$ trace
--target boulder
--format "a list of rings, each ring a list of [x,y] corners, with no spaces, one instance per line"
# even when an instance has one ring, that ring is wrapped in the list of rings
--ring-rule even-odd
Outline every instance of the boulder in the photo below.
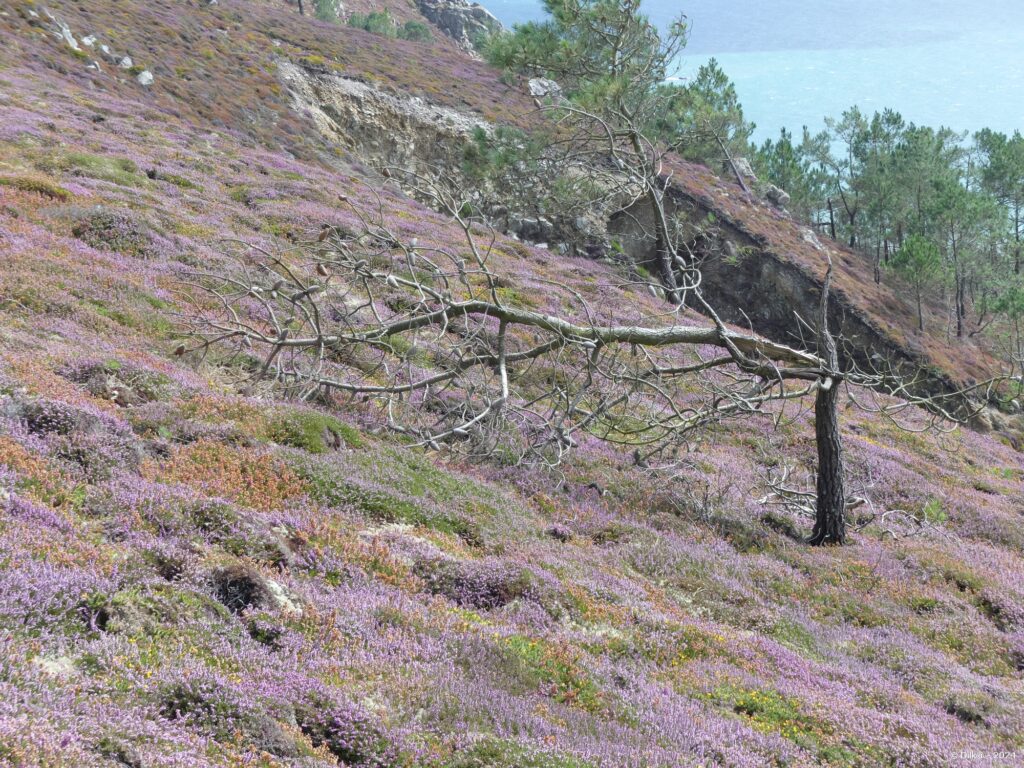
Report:
[[[782,189],[775,185],[769,185],[766,190],[765,196],[775,207],[783,208],[790,202],[791,196]]]
[[[147,86],[151,85],[154,81],[154,77],[152,73],[148,70],[144,70],[138,74],[136,78],[137,82],[143,86]]]
[[[756,182],[758,178],[755,173],[749,160],[741,157],[733,159],[733,163],[736,170],[741,176],[748,180]]]
[[[531,78],[528,82],[528,89],[531,96],[538,98],[550,97],[556,101],[560,99],[562,95],[562,90],[560,86],[556,81],[546,78]]]

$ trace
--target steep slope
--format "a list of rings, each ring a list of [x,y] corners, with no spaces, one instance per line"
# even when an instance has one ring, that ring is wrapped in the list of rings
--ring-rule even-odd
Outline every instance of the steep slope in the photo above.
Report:
[[[354,148],[332,151],[279,85],[276,57],[344,62],[344,71],[421,89],[433,104],[495,121],[517,119],[520,93],[450,48],[389,41],[299,18],[289,6],[226,0],[210,7],[169,1],[53,5],[78,40],[91,31],[155,74],[151,87],[104,64],[101,76],[55,35],[36,4],[4,8],[0,113],[0,761],[19,766],[337,765],[518,766],[958,766],[965,751],[1005,754],[1004,765],[1024,764],[1024,494],[1019,454],[997,440],[968,432],[942,438],[903,432],[881,417],[844,413],[854,483],[882,510],[903,509],[930,523],[919,527],[898,514],[865,523],[848,549],[811,551],[792,540],[797,521],[759,503],[762,473],[781,460],[801,470],[813,457],[812,433],[802,412],[774,431],[769,417],[707,434],[669,489],[614,449],[587,443],[557,475],[530,468],[459,464],[443,454],[422,453],[383,431],[373,405],[337,401],[316,408],[237,388],[234,363],[214,353],[203,360],[176,358],[177,335],[189,313],[188,271],[225,268],[232,239],[271,250],[315,238],[322,224],[353,225],[338,194],[371,211],[379,202],[401,233],[440,245],[458,241],[449,222],[398,193],[362,166]],[[567,284],[623,320],[659,306],[648,294],[624,289],[614,267],[499,238],[495,260],[533,307],[558,310]],[[755,214],[795,239],[800,231],[762,208],[736,206],[734,220],[754,234]],[[708,177],[723,215],[735,193]]]
[[[83,6],[52,6],[56,21],[24,4],[7,16],[17,29],[8,58],[50,67],[85,84],[143,98],[144,103],[237,132],[240,137],[321,161],[351,153],[359,163],[392,163],[414,168],[457,161],[473,126],[515,125],[527,129],[538,120],[524,82],[508,83],[485,64],[468,58],[440,31],[429,44],[390,40],[358,30],[297,16],[294,7],[283,2],[210,5],[182,15],[174,1],[117,3],[103,1]],[[789,300],[811,304],[824,268],[820,242],[776,207],[750,196],[701,166],[680,162],[669,168],[683,209],[690,209],[698,221],[711,212],[720,220],[722,233],[745,258],[710,258],[705,283],[731,319],[779,340],[792,341],[800,332]],[[929,310],[938,317],[924,334],[914,330],[913,309],[890,285],[876,285],[862,256],[832,242],[826,244],[837,267],[836,327],[855,340],[855,346],[930,373],[936,390],[954,388],[992,376],[1000,367],[977,338],[947,341],[939,307]],[[55,32],[62,23],[79,39],[94,35],[97,43],[74,50]],[[425,18],[408,6],[397,4],[388,10],[400,20]],[[761,297],[787,285],[786,301],[764,302]],[[153,72],[154,83],[142,88],[134,78],[139,69]],[[628,249],[639,260],[647,257],[642,243]],[[286,80],[279,65],[284,60],[294,65]],[[134,68],[123,70],[118,65],[127,54]],[[389,109],[380,106],[387,98],[396,103]],[[96,32],[101,19],[108,36]],[[31,54],[22,46],[32,40]],[[103,44],[115,55],[104,56]],[[348,11],[367,10],[355,4]]]

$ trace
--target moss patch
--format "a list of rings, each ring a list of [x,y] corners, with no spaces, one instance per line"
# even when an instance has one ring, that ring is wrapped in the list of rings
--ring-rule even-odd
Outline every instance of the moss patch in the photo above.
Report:
[[[35,193],[54,200],[67,201],[72,197],[71,193],[53,181],[41,176],[0,176],[0,185],[26,192]]]
[[[312,411],[283,411],[275,413],[271,418],[267,430],[267,437],[277,443],[301,449],[314,454],[320,454],[343,447],[362,448],[366,443],[357,429],[329,415]]]

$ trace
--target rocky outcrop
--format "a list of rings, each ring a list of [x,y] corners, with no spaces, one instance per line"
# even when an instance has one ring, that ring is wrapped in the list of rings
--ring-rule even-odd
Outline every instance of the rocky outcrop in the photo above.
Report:
[[[463,149],[476,129],[490,133],[494,127],[475,116],[429,102],[422,98],[393,93],[357,80],[343,77],[327,71],[316,71],[288,61],[280,61],[279,76],[289,91],[296,111],[307,114],[323,136],[333,142],[358,151],[361,160],[377,165],[397,166],[414,173],[433,175],[438,166],[457,169],[461,165]]]
[[[485,8],[478,3],[471,3],[464,0],[417,0],[417,6],[423,16],[454,41],[464,50],[470,53],[475,53],[484,41],[491,35],[503,29],[501,23]]]

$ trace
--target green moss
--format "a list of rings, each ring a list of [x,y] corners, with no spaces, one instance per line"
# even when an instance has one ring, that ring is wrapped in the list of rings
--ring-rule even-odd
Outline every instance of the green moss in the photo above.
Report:
[[[64,155],[57,160],[57,166],[64,170],[76,172],[81,175],[129,187],[140,186],[144,183],[144,178],[139,174],[137,165],[129,159],[103,156],[79,152],[71,152]]]
[[[922,507],[920,515],[925,522],[935,524],[941,524],[946,522],[948,517],[943,507],[940,499],[932,498],[927,501]]]
[[[503,304],[514,307],[525,308],[533,308],[537,306],[536,301],[531,298],[515,287],[499,287],[495,289],[499,299]]]
[[[28,192],[39,194],[52,199],[64,201],[69,200],[72,196],[70,192],[49,179],[38,176],[0,176],[0,185]]]
[[[820,620],[829,619],[836,620],[856,626],[870,628],[882,626],[888,623],[888,618],[879,611],[877,607],[869,603],[863,594],[857,593],[848,594],[841,592],[823,591],[813,595],[813,602],[817,604],[818,609],[816,617]]]
[[[186,178],[176,174],[157,171],[153,174],[152,178],[169,183],[182,189],[195,190],[200,190],[201,188]]]
[[[173,305],[163,300],[148,294],[143,293],[139,296],[144,302],[155,309],[166,310],[172,309]]]
[[[445,764],[445,768],[594,768],[594,764],[586,762],[572,756],[550,752],[540,752],[510,740],[488,738],[462,750]]]
[[[596,713],[604,711],[605,703],[601,690],[582,670],[572,657],[542,641],[519,635],[513,635],[503,639],[506,657],[512,664],[516,677],[552,691],[553,698],[560,702],[577,706],[589,712]]]
[[[361,448],[365,446],[365,442],[358,430],[330,415],[312,411],[285,411],[276,413],[269,424],[267,437],[275,442],[304,450],[314,454],[326,453],[336,446],[337,441],[342,441],[346,447]]]
[[[731,702],[732,711],[747,720],[754,729],[766,733],[776,733],[815,754],[821,765],[856,767],[881,764],[885,756],[881,750],[854,740],[844,739],[838,744],[833,724],[807,713],[802,702],[771,689],[739,689],[729,686],[716,689],[714,696],[720,701]]]
[[[240,185],[231,188],[228,194],[229,198],[235,202],[247,204],[252,200],[252,191],[247,185]]]
[[[915,596],[910,599],[909,603],[911,608],[915,613],[922,614],[927,614],[933,612],[938,605],[938,600],[932,597],[920,596]]]
[[[946,581],[953,584],[962,592],[980,592],[984,587],[984,580],[979,576],[971,571],[966,567],[957,563],[947,563],[943,569],[943,576]]]
[[[812,634],[802,625],[793,621],[784,619],[775,623],[770,633],[777,641],[809,658],[820,658],[817,642]]]
[[[428,528],[457,536],[471,545],[479,545],[483,539],[476,523],[450,511],[441,512],[429,511],[410,498],[380,490],[366,488],[338,476],[336,472],[326,468],[307,465],[298,469],[310,489],[310,495],[317,502],[332,506],[352,506],[374,521],[390,523],[401,523]]]
[[[758,730],[775,731],[792,740],[812,721],[801,712],[799,701],[781,694],[771,689],[753,689],[739,692],[733,704],[733,711],[750,719]]]
[[[90,299],[86,301],[94,310],[99,315],[120,325],[131,328],[138,328],[138,323],[132,316],[120,310],[111,308],[105,302]]]

